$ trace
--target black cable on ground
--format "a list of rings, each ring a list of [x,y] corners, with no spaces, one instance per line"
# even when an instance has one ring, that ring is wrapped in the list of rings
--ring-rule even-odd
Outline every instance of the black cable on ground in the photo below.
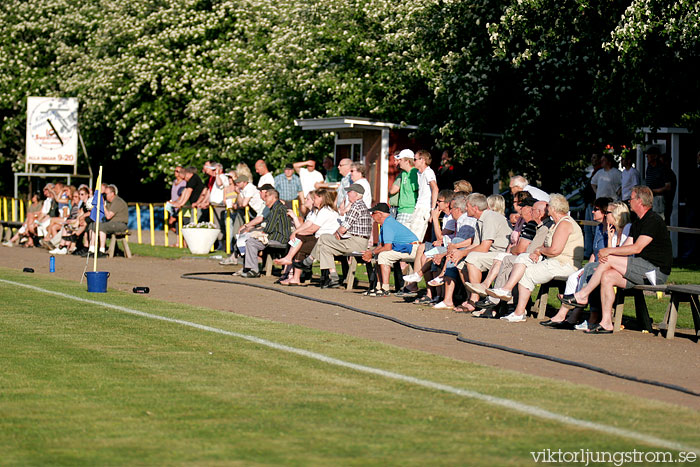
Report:
[[[700,397],[700,393],[691,390],[677,385],[641,378],[616,372],[585,363],[565,359],[553,356],[471,339],[462,336],[460,332],[449,330],[429,327],[413,324],[391,316],[358,308],[334,301],[311,297],[275,287],[247,281],[241,281],[229,279],[217,279],[198,277],[212,275],[230,275],[230,273],[214,272],[195,272],[183,274],[181,277],[185,279],[207,281],[240,285],[273,291],[294,297],[315,302],[338,307],[363,314],[387,320],[412,329],[427,332],[455,336],[459,342],[485,347],[566,365],[585,369],[628,381],[651,385],[680,392],[694,396]]]

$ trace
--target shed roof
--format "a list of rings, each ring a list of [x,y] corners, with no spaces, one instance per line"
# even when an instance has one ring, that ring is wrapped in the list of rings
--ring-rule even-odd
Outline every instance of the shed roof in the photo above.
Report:
[[[388,122],[383,122],[367,118],[357,117],[342,116],[340,117],[308,119],[297,119],[294,121],[295,125],[300,127],[304,130],[325,130],[329,131],[347,129],[368,129],[372,130],[391,129],[403,129],[416,130],[419,126],[405,124],[403,123],[399,124]]]

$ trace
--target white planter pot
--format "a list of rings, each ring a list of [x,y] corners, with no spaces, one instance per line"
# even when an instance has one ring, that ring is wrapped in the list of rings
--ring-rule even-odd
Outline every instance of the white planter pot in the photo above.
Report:
[[[206,254],[210,252],[212,246],[216,240],[220,231],[218,229],[196,228],[183,228],[182,233],[189,249],[192,254]]]

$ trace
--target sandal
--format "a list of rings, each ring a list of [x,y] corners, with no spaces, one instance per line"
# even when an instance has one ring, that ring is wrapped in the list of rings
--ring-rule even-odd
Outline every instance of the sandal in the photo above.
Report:
[[[596,325],[596,326],[586,331],[583,332],[586,334],[612,334],[614,330],[608,330],[604,328],[599,324]]]
[[[428,285],[435,287],[443,284],[444,282],[444,280],[442,276],[439,276],[435,278],[428,282]]]
[[[572,296],[571,300],[565,296],[564,295],[561,299],[562,306],[563,305],[568,308],[585,308],[587,305],[587,303],[580,303]]]
[[[477,310],[474,302],[470,300],[467,300],[467,301],[458,306],[454,307],[453,311],[457,313],[471,313]]]

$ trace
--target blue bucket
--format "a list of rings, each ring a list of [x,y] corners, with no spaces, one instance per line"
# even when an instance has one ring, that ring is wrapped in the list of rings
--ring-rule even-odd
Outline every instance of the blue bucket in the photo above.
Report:
[[[107,280],[110,274],[109,272],[103,272],[100,271],[96,272],[84,272],[87,279],[87,292],[103,293],[107,293]]]

